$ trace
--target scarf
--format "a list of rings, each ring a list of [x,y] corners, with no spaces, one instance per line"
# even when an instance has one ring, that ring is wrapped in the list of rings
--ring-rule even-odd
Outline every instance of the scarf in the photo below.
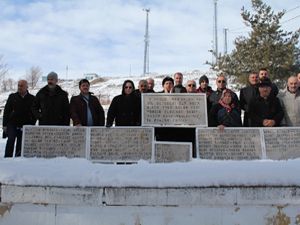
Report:
[[[232,111],[232,110],[235,106],[234,103],[232,103],[229,105],[223,102],[221,98],[219,101],[219,103],[220,105],[225,108],[228,113]]]

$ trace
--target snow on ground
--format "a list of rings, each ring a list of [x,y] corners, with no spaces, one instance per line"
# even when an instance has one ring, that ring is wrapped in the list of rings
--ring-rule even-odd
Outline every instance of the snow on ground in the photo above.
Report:
[[[60,186],[99,187],[107,186],[112,187],[196,187],[219,186],[265,186],[269,185],[276,186],[285,186],[300,185],[300,159],[283,161],[262,160],[248,161],[228,161],[196,160],[186,163],[152,164],[144,161],[140,161],[136,164],[128,165],[118,165],[93,163],[85,159],[76,158],[72,159],[62,158],[47,159],[27,158],[0,158],[0,183],[4,184],[25,185]]]
[[[94,187],[110,186],[119,187],[183,187],[190,186],[194,187],[201,186],[232,186],[236,185],[241,186],[256,186],[275,185],[283,186],[300,185],[300,159],[279,161],[265,160],[243,161],[229,161],[205,160],[195,159],[191,162],[185,163],[152,164],[145,161],[140,161],[136,164],[130,165],[118,165],[93,163],[85,159],[68,159],[63,157],[50,159],[26,158],[3,158],[6,139],[0,139],[0,183],[4,184],[25,185],[67,186]]]
[[[188,186],[192,187],[221,186],[256,186],[254,185],[263,186],[272,185],[285,186],[300,185],[300,159],[279,161],[265,160],[243,161],[230,161],[204,160],[196,159],[187,163],[178,163],[152,164],[145,161],[140,161],[136,164],[130,165],[118,165],[93,163],[85,159],[68,159],[63,157],[50,159],[26,158],[3,158],[5,145],[7,139],[0,139],[0,184],[29,185],[64,186],[97,187],[107,186],[122,187],[126,186],[135,187],[184,187]]]

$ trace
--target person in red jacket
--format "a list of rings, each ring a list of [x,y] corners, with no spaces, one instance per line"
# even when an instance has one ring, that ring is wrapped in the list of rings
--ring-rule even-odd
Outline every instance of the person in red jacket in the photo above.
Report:
[[[81,79],[79,83],[80,94],[71,98],[70,107],[71,118],[74,126],[104,126],[105,122],[105,117],[103,108],[100,103],[98,99],[89,91],[90,85],[89,81],[85,79]]]

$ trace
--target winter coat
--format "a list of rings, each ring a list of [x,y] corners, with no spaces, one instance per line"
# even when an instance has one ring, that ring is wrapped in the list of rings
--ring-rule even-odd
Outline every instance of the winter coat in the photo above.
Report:
[[[57,85],[54,90],[50,90],[48,86],[44,86],[37,94],[35,100],[33,104],[32,109],[35,118],[39,120],[39,125],[70,125],[69,105],[68,94],[64,91]]]
[[[200,86],[197,90],[197,93],[204,93],[206,94],[207,102],[207,112],[209,113],[211,109],[212,104],[209,100],[210,95],[214,92],[213,91],[211,87],[209,86],[208,85],[207,90],[203,90]]]
[[[249,109],[249,105],[252,99],[254,99],[259,95],[257,86],[255,85],[252,85],[245,87],[240,90],[240,108],[245,111],[244,116],[243,126],[245,127],[249,127],[249,123],[248,119],[249,115],[248,116]]]
[[[279,99],[276,97],[269,97],[265,99],[260,96],[256,98],[251,100],[251,101],[249,105],[249,123],[251,127],[263,127],[263,120],[266,119],[274,120],[275,122],[275,126],[279,126],[281,121],[283,118],[284,114]]]
[[[23,98],[17,91],[16,93],[10,94],[7,101],[5,105],[3,119],[3,127],[5,127],[9,124],[17,127],[21,127],[24,125],[34,125],[36,121],[32,113],[31,108],[35,97],[27,92],[27,93]]]
[[[141,124],[141,108],[140,99],[135,95],[137,94],[133,93],[129,95],[122,94],[115,97],[113,99],[108,110],[107,117],[107,121],[106,126],[112,126],[114,121],[116,126],[140,126]]]
[[[204,90],[200,87],[197,88],[197,92],[200,93],[205,93],[207,96],[207,98],[211,95],[213,91],[211,87],[209,85],[206,90]]]
[[[187,91],[185,87],[182,86],[184,85],[175,85],[172,90],[172,93],[187,93]]]
[[[242,127],[241,116],[240,110],[236,107],[232,108],[232,109],[229,113],[225,107],[224,107],[219,103],[214,105],[213,105],[210,111],[209,116],[209,126],[211,127],[215,127],[220,125],[224,125],[226,127]]]
[[[298,88],[295,94],[292,93],[287,90],[281,91],[278,96],[280,100],[284,113],[284,118],[282,121],[282,125],[285,126],[300,126],[300,88]]]
[[[73,121],[73,125],[77,126],[76,125],[80,124],[83,126],[87,126],[87,103],[83,96],[80,93],[80,95],[72,97],[70,103],[70,114]],[[88,101],[88,105],[90,109],[92,116],[93,122],[93,126],[104,126],[105,122],[105,114],[103,108],[100,103],[98,99],[90,93],[89,96]]]

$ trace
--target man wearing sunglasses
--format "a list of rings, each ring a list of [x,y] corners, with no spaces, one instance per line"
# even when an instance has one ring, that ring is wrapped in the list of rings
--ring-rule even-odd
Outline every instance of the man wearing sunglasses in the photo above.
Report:
[[[186,86],[187,93],[197,93],[196,84],[197,83],[193,80],[188,80]]]
[[[212,92],[213,93],[209,96],[208,100],[211,106],[218,104],[219,101],[221,97],[223,90],[228,89],[227,86],[227,81],[225,76],[222,72],[220,75],[218,75],[216,80],[217,90]],[[233,92],[232,94],[233,98],[233,103],[237,106],[239,106],[239,103],[237,95]]]

